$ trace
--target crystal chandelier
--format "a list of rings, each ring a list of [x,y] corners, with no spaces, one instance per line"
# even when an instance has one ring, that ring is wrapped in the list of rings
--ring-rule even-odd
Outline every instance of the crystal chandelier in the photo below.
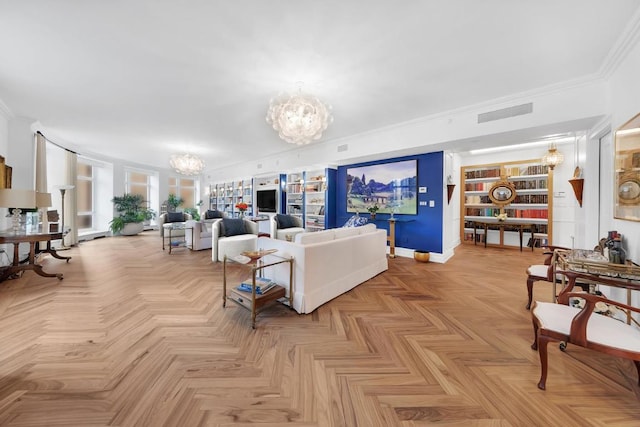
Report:
[[[170,164],[173,169],[177,172],[184,175],[197,175],[201,173],[205,166],[205,164],[203,160],[196,156],[191,154],[186,153],[184,154],[175,154],[171,156],[170,160]]]
[[[547,166],[552,170],[558,165],[562,163],[564,159],[563,154],[558,151],[554,143],[552,143],[549,148],[548,152],[542,157],[542,163]]]
[[[327,128],[328,124],[332,122],[333,118],[330,113],[330,106],[327,106],[315,97],[303,94],[300,89],[297,94],[290,95],[286,94],[280,95],[270,101],[269,108],[266,119],[278,133],[281,139],[289,143],[301,145],[320,139],[323,131]]]

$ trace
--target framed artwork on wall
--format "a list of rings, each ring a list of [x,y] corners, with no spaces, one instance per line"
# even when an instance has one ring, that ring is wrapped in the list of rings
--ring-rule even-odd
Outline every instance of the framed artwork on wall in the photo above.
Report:
[[[614,191],[614,217],[620,219],[634,221],[640,221],[640,113],[619,128],[615,134],[615,144],[614,167],[615,172]]]
[[[12,167],[5,165],[5,174],[4,172],[5,178],[5,188],[9,189],[12,188]]]
[[[377,213],[412,214],[417,215],[417,159],[411,160],[395,161],[355,167],[349,167],[346,172],[347,178],[347,212],[365,212],[375,204],[378,208]]]
[[[5,158],[2,156],[0,156],[0,188],[7,188],[6,185],[6,170],[5,172],[6,167],[5,162]]]

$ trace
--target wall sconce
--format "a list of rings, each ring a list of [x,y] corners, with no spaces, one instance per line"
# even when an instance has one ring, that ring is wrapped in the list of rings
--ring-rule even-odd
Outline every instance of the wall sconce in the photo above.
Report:
[[[576,167],[573,178],[568,181],[572,185],[575,196],[578,202],[580,207],[582,207],[582,200],[583,192],[584,180],[581,176],[581,171],[579,167]]]
[[[448,204],[449,204],[454,190],[455,188],[455,184],[453,184],[453,181],[451,175],[448,175],[447,178],[447,192]]]
[[[564,155],[557,150],[555,143],[551,143],[548,151],[542,158],[542,163],[547,166],[552,170],[559,164],[563,163],[564,159]]]

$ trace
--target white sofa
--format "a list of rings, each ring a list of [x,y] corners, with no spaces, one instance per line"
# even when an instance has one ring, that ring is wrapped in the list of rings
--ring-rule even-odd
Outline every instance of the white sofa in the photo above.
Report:
[[[297,234],[293,242],[262,237],[258,239],[258,249],[278,249],[277,255],[294,257],[294,271],[293,278],[294,292],[293,301],[294,309],[299,313],[310,313],[326,302],[350,290],[387,269],[388,265],[386,253],[387,245],[386,230],[376,228],[373,223],[360,227],[331,229],[318,232]],[[288,263],[264,269],[262,275],[272,279],[288,287],[289,277]],[[276,261],[277,257],[265,256],[265,262]]]

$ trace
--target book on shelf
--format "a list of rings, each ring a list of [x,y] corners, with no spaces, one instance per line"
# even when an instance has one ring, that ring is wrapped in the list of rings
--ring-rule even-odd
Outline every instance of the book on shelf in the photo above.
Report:
[[[275,282],[270,279],[261,277],[256,277],[256,295],[263,295],[276,286],[278,286],[276,282]],[[251,293],[253,285],[250,281],[248,282],[244,282],[239,285],[236,289],[243,292]]]

